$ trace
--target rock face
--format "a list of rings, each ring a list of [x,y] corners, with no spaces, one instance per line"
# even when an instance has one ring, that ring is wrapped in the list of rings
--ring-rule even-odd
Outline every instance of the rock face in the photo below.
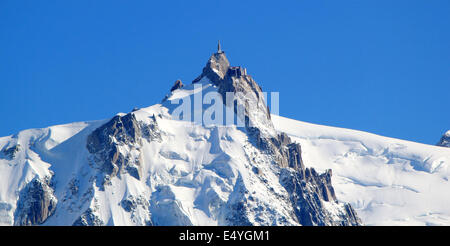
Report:
[[[150,141],[155,140],[159,140],[160,136],[157,127],[156,119],[154,116],[151,124],[144,124],[137,121],[134,113],[130,113],[123,116],[116,116],[107,123],[97,129],[88,136],[87,145],[87,149],[93,156],[92,161],[97,169],[98,168],[105,173],[105,177],[103,183],[120,174],[126,172],[138,180],[141,178],[141,164],[142,160],[140,148],[143,138]]]
[[[349,204],[345,204],[337,214],[337,218],[331,214],[332,212],[328,211],[328,207],[324,205],[326,203],[337,202],[334,190],[331,184],[331,170],[319,175],[313,168],[307,168],[302,172],[296,172],[288,169],[284,169],[281,175],[282,176],[281,181],[283,185],[291,195],[291,199],[296,215],[299,220],[300,224],[309,226],[316,225],[322,226],[327,225],[339,226],[360,225],[361,223],[354,210]]]
[[[226,57],[224,52],[220,52],[222,53],[214,53],[209,59],[207,64],[204,68],[202,74],[193,81],[193,83],[195,83],[199,81],[205,76],[209,78],[213,83],[218,83],[224,79],[226,75],[230,65],[228,60]]]
[[[441,138],[437,145],[439,146],[446,147],[450,147],[450,130],[446,132]]]
[[[57,202],[57,200],[53,193],[53,188],[51,188],[51,181],[48,177],[43,179],[35,178],[20,192],[19,199],[17,203],[17,207],[15,213],[14,225],[36,225],[41,224],[47,220],[55,211]]]

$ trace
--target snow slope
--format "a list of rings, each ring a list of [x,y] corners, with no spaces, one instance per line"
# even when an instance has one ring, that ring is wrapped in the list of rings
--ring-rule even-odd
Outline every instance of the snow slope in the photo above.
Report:
[[[0,149],[4,150],[18,145],[18,150],[14,157],[6,156],[4,152],[0,150],[0,225],[7,225],[13,223],[13,214],[18,197],[19,191],[23,189],[25,185],[35,178],[43,179],[52,176],[52,169],[58,167],[58,165],[53,166],[44,159],[48,156],[55,158],[63,156],[75,160],[74,145],[61,149],[60,146],[67,146],[66,141],[73,143],[77,138],[73,139],[74,136],[83,135],[84,130],[99,126],[103,121],[96,122],[82,122],[55,126],[39,129],[31,129],[22,131],[17,134],[0,138]],[[72,169],[68,168],[62,168],[58,176],[64,177]],[[77,146],[82,143],[75,141]]]
[[[381,136],[360,131],[318,125],[294,120],[272,114],[272,120],[276,129],[287,134],[295,141],[301,144],[304,162],[306,166],[312,166],[320,172],[331,167],[333,171],[332,181],[338,199],[351,204],[366,225],[450,225],[450,149],[442,147],[423,144]]]
[[[142,147],[143,159],[143,178],[139,180],[127,174],[111,179],[111,183],[102,190],[88,181],[98,178],[98,171],[88,166],[88,154],[85,147],[87,135],[106,121],[87,123],[77,123],[40,129],[26,130],[14,136],[0,138],[0,149],[6,148],[6,144],[19,143],[21,149],[13,160],[0,157],[0,225],[8,225],[12,223],[18,192],[35,177],[43,178],[55,174],[55,195],[58,199],[58,207],[55,214],[47,219],[44,225],[71,225],[88,208],[95,210],[95,216],[106,225],[145,225],[150,219],[150,209],[154,214],[153,223],[157,225],[212,225],[223,224],[228,212],[225,203],[233,198],[240,199],[234,188],[242,184],[253,197],[253,204],[249,204],[253,209],[264,211],[269,208],[274,213],[256,213],[252,222],[256,224],[296,224],[290,217],[291,205],[286,192],[281,186],[273,170],[277,168],[263,155],[258,155],[262,160],[257,167],[265,173],[258,175],[248,167],[248,155],[259,151],[248,143],[246,135],[234,126],[215,126],[205,127],[188,122],[170,119],[169,109],[159,104],[133,112],[139,121],[146,122],[154,115],[159,115],[158,124],[164,141],[145,142]],[[123,200],[138,204],[132,209],[124,209]],[[138,200],[145,197],[141,205]],[[147,201],[151,196],[150,205]]]
[[[140,181],[127,174],[112,180],[111,185],[100,190],[87,181],[98,175],[86,162],[88,154],[85,148],[86,138],[95,129],[107,121],[83,122],[23,131],[15,135],[0,138],[0,150],[19,144],[20,149],[13,161],[0,152],[0,225],[11,224],[19,190],[35,176],[43,178],[54,173],[56,186],[55,195],[58,199],[58,211],[44,223],[48,225],[69,225],[88,208],[97,208],[98,216],[106,225],[133,225],[146,224],[151,216],[149,208],[153,211],[166,211],[162,217],[154,216],[154,222],[161,225],[175,224],[214,225],[222,223],[227,212],[222,204],[231,199],[240,199],[234,189],[241,181],[254,197],[253,210],[273,209],[270,217],[265,213],[255,214],[252,223],[261,224],[273,223],[277,218],[286,219],[291,209],[285,190],[280,186],[276,176],[277,170],[265,156],[247,142],[247,137],[234,126],[201,126],[188,122],[171,119],[168,112],[174,108],[166,103],[152,106],[134,112],[139,121],[147,121],[154,115],[160,115],[158,122],[164,141],[144,143],[144,178]],[[322,172],[331,168],[333,172],[332,180],[338,199],[351,204],[357,211],[365,225],[450,225],[450,182],[450,149],[385,137],[359,131],[312,124],[272,115],[272,120],[277,130],[286,133],[294,140],[301,144],[304,163]],[[262,179],[246,166],[246,159],[256,157],[263,159],[257,168],[262,171]],[[173,93],[174,97],[194,96],[195,91],[188,87]],[[132,212],[124,208],[124,200],[132,204]],[[206,84],[204,90],[214,90],[210,85]],[[142,197],[153,197],[150,203]],[[282,223],[295,224],[294,220]],[[69,192],[77,185],[76,192]]]

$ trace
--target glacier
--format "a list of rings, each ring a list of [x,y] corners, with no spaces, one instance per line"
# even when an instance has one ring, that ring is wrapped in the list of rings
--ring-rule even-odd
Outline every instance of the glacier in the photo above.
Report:
[[[338,198],[351,204],[355,209],[365,225],[450,225],[450,196],[448,192],[450,188],[450,149],[441,147],[386,137],[355,130],[318,125],[299,121],[279,116],[272,115],[272,119],[277,130],[287,133],[295,141],[301,143],[304,162],[319,170],[333,169],[333,182]]]

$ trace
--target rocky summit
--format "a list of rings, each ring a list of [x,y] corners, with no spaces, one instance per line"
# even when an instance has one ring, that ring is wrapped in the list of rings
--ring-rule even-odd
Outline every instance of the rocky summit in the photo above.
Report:
[[[301,145],[275,128],[261,88],[243,67],[231,66],[224,52],[220,49],[209,58],[201,73],[191,84],[184,84],[178,79],[160,104],[119,114],[110,119],[90,122],[82,122],[23,131],[11,136],[0,138],[0,174],[2,178],[0,190],[0,224],[7,225],[229,225],[363,225],[353,206],[338,199],[332,181],[332,170],[316,171],[303,157]],[[223,100],[217,109],[231,109],[232,116],[242,120],[243,126],[231,124],[206,124],[190,121],[185,111],[183,120],[172,116],[181,108],[174,101],[195,101],[197,97],[203,100],[210,91],[222,96]],[[231,103],[226,98],[226,93],[236,95]],[[200,114],[209,110],[202,106]],[[192,112],[194,118],[198,112]]]

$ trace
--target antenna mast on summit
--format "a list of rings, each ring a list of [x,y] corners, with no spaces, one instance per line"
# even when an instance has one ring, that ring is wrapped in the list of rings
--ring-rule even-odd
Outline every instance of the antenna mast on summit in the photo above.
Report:
[[[220,40],[218,40],[217,54],[218,53],[222,53],[220,42]]]

